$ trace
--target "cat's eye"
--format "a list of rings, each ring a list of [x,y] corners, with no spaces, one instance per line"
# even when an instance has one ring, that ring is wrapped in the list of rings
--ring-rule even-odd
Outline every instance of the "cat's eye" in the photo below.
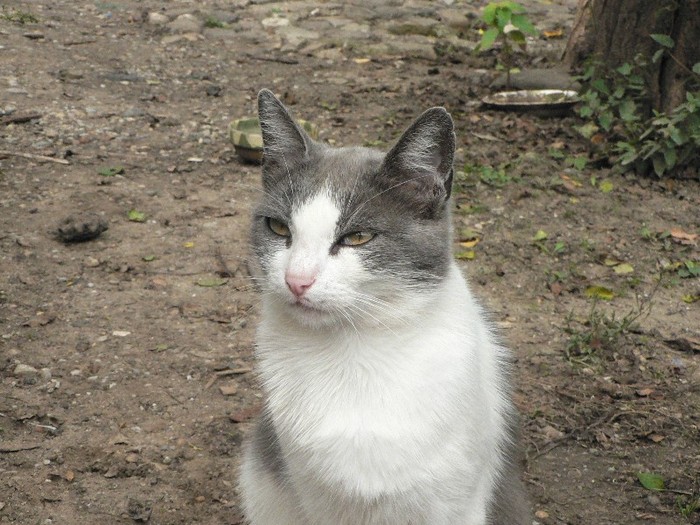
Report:
[[[360,231],[358,232],[354,232],[345,236],[340,239],[339,244],[346,246],[359,246],[364,244],[370,241],[375,237],[375,233],[367,232]]]
[[[267,220],[267,224],[270,230],[277,235],[284,237],[290,237],[291,233],[289,227],[283,222],[277,219],[268,216]]]

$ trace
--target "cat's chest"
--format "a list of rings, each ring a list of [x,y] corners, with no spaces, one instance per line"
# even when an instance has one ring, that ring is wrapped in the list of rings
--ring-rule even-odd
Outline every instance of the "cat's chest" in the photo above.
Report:
[[[437,336],[431,339],[444,348],[452,365],[448,368],[439,356],[430,357],[425,350],[426,330],[422,336],[409,337],[393,343],[382,337],[348,341],[324,348],[308,339],[304,348],[293,337],[285,339],[285,346],[261,360],[261,372],[268,396],[268,409],[275,423],[289,462],[301,471],[323,473],[325,482],[361,486],[366,495],[390,489],[396,483],[408,483],[428,466],[441,470],[449,468],[449,463],[463,461],[461,445],[465,444],[460,421],[452,416],[460,409],[457,403],[465,394],[465,369],[462,358],[449,341]],[[452,445],[454,454],[443,454]]]
[[[378,443],[385,437],[394,440],[402,438],[422,439],[431,431],[439,429],[446,414],[453,413],[465,387],[469,382],[468,354],[458,336],[448,330],[407,328],[398,338],[396,333],[378,333],[374,336],[325,338],[288,333],[283,342],[276,338],[266,338],[264,325],[259,338],[260,368],[270,408],[278,424],[297,439],[317,443],[325,439],[334,440],[346,438],[355,443]]]

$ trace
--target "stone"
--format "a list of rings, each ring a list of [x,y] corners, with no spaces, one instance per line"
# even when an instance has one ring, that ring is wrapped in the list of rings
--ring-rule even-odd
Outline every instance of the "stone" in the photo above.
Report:
[[[59,239],[66,243],[84,242],[95,238],[108,229],[108,224],[106,220],[100,216],[96,214],[88,212],[84,212],[67,217],[60,222],[56,230],[56,234]]]
[[[278,33],[284,39],[285,43],[282,49],[283,51],[292,50],[298,50],[310,41],[317,40],[320,35],[316,32],[293,26],[281,27]]]
[[[35,368],[33,366],[20,363],[16,365],[13,373],[15,377],[22,379],[33,378],[37,377],[39,375],[39,371]]]
[[[276,28],[288,26],[290,23],[289,19],[281,17],[270,17],[262,20],[262,26],[267,29],[268,28]]]
[[[162,13],[156,12],[152,12],[148,14],[147,19],[148,23],[154,25],[163,25],[167,24],[170,20],[168,16]]]
[[[200,33],[204,26],[203,20],[202,21],[194,15],[190,14],[182,14],[166,25],[171,32],[180,34],[193,33]]]

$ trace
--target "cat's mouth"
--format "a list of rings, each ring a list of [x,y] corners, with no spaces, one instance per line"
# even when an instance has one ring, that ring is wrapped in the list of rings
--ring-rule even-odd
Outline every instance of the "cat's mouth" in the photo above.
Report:
[[[308,300],[302,297],[303,298],[297,298],[295,302],[293,303],[293,307],[303,311],[313,312],[320,313],[324,310],[322,310]]]

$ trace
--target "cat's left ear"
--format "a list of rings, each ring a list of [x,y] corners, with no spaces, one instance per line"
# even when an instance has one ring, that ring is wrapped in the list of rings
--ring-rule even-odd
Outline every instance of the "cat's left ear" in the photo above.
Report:
[[[397,143],[386,156],[384,162],[384,172],[391,184],[404,186],[424,199],[424,206],[431,208],[446,201],[450,194],[453,174],[453,164],[455,148],[455,137],[453,120],[448,112],[442,107],[435,107],[424,112],[403,134]]]

